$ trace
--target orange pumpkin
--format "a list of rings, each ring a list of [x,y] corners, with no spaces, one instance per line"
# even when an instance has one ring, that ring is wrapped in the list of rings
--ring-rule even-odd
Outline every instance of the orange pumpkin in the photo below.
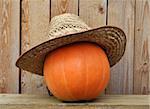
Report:
[[[90,43],[84,42],[79,42],[81,43],[77,43],[69,45],[64,46],[55,50],[47,55],[44,64],[44,77],[49,90],[51,91],[54,96],[55,96],[59,99],[65,101],[72,101],[87,100],[91,100],[97,97],[105,88],[109,80],[110,76],[110,68],[109,64],[108,59],[104,51],[98,45]]]

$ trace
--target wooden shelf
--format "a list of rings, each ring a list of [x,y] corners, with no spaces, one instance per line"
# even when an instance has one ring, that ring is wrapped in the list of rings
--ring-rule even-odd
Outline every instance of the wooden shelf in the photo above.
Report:
[[[91,102],[77,103],[66,103],[62,102],[51,96],[42,96],[32,95],[14,94],[0,94],[0,109],[54,109],[93,109],[131,109],[149,109],[150,97],[149,95],[105,95],[98,97],[95,101]]]

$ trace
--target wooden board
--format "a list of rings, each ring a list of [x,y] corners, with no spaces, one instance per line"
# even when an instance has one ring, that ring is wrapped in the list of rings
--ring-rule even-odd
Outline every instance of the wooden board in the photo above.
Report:
[[[22,9],[21,13],[22,15],[21,24],[22,28],[21,35],[22,39],[21,37],[22,46],[21,44],[22,53],[23,53],[31,48],[36,45],[37,45],[42,42],[48,39],[48,37],[46,37],[46,32],[49,22],[49,17],[50,17],[49,13],[50,1],[48,0],[22,0]],[[32,74],[29,72],[23,71],[22,69],[21,76],[21,93],[36,94],[47,94],[47,90],[45,87],[44,81],[42,76],[37,76],[39,75]]]
[[[150,93],[150,84],[149,80],[150,72],[150,1],[148,0],[137,0],[136,3],[136,8],[135,13],[136,11],[135,22],[135,46],[134,53],[135,51],[134,60],[134,93],[137,94],[146,94]]]
[[[18,95],[12,94],[14,95],[5,94],[1,94],[0,97],[0,107],[3,109],[20,109],[18,108],[25,109],[62,109],[99,109],[148,109],[149,107],[149,103],[148,99],[150,96],[146,95],[111,95],[98,97],[95,101],[90,102],[74,103],[68,103],[62,102],[53,97],[44,96],[30,95]]]
[[[78,14],[78,0],[51,0],[51,17],[53,17],[60,14],[67,13],[71,13],[79,15]]]
[[[113,25],[121,28],[124,30],[127,37],[127,44],[125,53],[123,57],[119,63],[113,67],[112,66],[111,73],[111,79],[108,87],[106,91],[107,94],[129,94],[133,93],[133,66],[134,48],[134,20],[135,16],[134,15],[135,1],[133,0],[117,0],[117,3],[116,0],[109,0],[108,3],[108,25]]]
[[[19,71],[17,67],[15,66],[15,62],[16,60],[19,55],[19,24],[20,26],[19,22],[20,18],[19,19],[20,7],[20,1],[18,0],[13,0],[15,1],[9,0],[0,0],[0,93],[18,93],[19,89]]]
[[[107,7],[107,0],[79,0],[79,15],[86,23],[87,24],[91,27],[93,28],[95,27],[99,27],[105,25],[106,25],[106,21]]]

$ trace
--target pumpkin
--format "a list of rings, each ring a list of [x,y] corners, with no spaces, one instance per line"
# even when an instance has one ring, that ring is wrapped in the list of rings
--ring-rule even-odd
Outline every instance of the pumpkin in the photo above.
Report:
[[[97,45],[92,43],[84,42],[80,42],[68,45],[67,45],[57,49],[47,55],[45,59],[44,66],[43,71],[44,69],[44,78],[48,87],[48,88],[52,93],[54,96],[61,100],[66,101],[71,101],[90,100],[95,99],[105,88],[106,87],[110,77],[110,68],[108,59],[103,49]]]

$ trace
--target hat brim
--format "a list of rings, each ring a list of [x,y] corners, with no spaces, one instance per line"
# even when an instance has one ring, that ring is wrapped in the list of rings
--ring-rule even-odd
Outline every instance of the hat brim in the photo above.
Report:
[[[126,36],[124,32],[120,28],[112,26],[105,26],[101,27],[89,30],[82,32],[72,34],[61,36],[57,38],[50,40],[49,40],[38,45],[29,50],[20,56],[16,63],[16,66],[22,69],[39,75],[43,75],[43,67],[45,56],[50,52],[62,46],[73,43],[78,42],[86,41],[88,42],[92,42],[97,44],[104,49],[108,57],[109,62],[111,67],[117,63],[121,58],[123,55],[125,51],[126,43]]]

